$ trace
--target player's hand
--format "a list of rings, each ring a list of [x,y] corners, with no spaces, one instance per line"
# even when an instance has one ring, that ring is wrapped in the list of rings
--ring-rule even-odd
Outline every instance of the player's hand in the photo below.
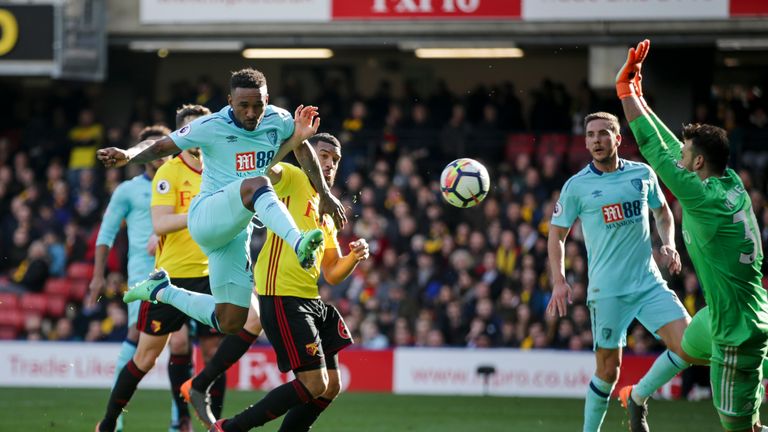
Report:
[[[97,157],[103,164],[106,168],[121,167],[127,165],[130,160],[130,158],[127,151],[114,147],[105,148],[97,150]]]
[[[680,274],[682,267],[679,253],[678,253],[674,247],[666,245],[662,245],[660,249],[661,261],[662,266],[667,268],[670,274]]]
[[[295,123],[294,136],[297,137],[301,141],[305,140],[317,133],[320,123],[320,118],[318,115],[318,108],[314,106],[309,106],[299,105],[296,110],[294,116],[294,125]]]
[[[150,236],[147,243],[146,248],[148,255],[153,256],[155,256],[156,251],[158,243],[158,238],[154,233],[150,235]]]
[[[641,72],[642,61],[646,58],[650,43],[647,39],[638,44],[638,46],[629,49],[627,59],[619,71],[616,77],[616,88],[617,94],[620,99],[638,95],[636,85],[634,81]]]
[[[642,76],[641,72],[642,64],[646,58],[648,54],[650,46],[650,41],[646,39],[636,45],[638,46],[635,48],[636,56],[636,69],[632,81],[636,95],[639,97],[643,97],[642,84]]]
[[[365,239],[359,239],[349,243],[350,253],[354,255],[358,262],[363,261],[369,258],[369,245]]]
[[[104,277],[99,275],[94,275],[94,276],[89,285],[89,290],[84,300],[84,305],[86,309],[91,309],[95,306],[99,297],[102,293],[106,285],[106,281]]]
[[[572,304],[572,287],[566,282],[565,281],[558,283],[554,283],[552,296],[546,310],[550,314],[555,315],[556,313],[558,317],[564,317],[567,312],[567,304]]]
[[[321,215],[327,214],[331,216],[334,221],[336,227],[339,231],[343,228],[347,221],[344,207],[338,199],[330,193],[321,194],[319,204],[319,211]]]

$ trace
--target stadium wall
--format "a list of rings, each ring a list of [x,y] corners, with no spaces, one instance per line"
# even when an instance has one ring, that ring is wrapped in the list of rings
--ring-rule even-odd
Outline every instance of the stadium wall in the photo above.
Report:
[[[594,367],[594,355],[590,352],[575,352],[544,350],[527,351],[512,349],[475,350],[443,348],[399,348],[392,350],[376,350],[350,349],[340,353],[340,367],[344,391],[377,392],[404,394],[454,395],[478,395],[582,398]],[[104,343],[2,342],[0,346],[0,387],[110,388],[120,344]],[[269,390],[292,379],[292,375],[279,372],[273,350],[268,347],[254,347],[228,371],[228,387],[244,390]],[[654,358],[650,356],[624,356],[619,389],[623,383],[636,382],[652,364]],[[140,388],[167,389],[167,349],[158,360],[156,367],[141,382]],[[493,366],[496,371],[486,382],[477,372],[480,366]],[[196,365],[202,365],[200,354],[196,352]]]

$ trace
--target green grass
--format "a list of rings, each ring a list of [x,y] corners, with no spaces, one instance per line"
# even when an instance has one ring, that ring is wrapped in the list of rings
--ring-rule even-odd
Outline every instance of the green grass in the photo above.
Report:
[[[423,431],[428,432],[498,432],[519,431],[556,432],[581,430],[583,401],[571,399],[506,398],[498,397],[422,396],[401,396],[381,394],[350,393],[341,395],[315,425],[312,431],[359,432]],[[108,395],[107,390],[75,389],[34,389],[0,388],[0,431],[25,431],[90,432],[102,414]],[[709,431],[720,431],[719,422],[710,401],[695,402],[677,401],[652,401],[650,408],[650,424],[654,432]],[[129,406],[126,421],[126,432],[166,431],[169,419],[169,393],[157,390],[139,390]],[[260,398],[264,393],[233,391],[227,394],[225,414],[232,415]],[[612,402],[602,431],[626,431],[623,419],[623,413],[617,401]],[[277,431],[279,419],[258,430]],[[195,424],[195,431],[203,431],[201,424]]]

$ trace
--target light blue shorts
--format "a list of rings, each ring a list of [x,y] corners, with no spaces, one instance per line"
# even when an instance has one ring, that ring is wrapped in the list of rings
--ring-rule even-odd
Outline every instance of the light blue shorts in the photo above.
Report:
[[[188,216],[188,227],[192,237],[209,259],[209,276],[211,291],[216,303],[228,303],[248,308],[250,304],[250,298],[254,283],[250,252],[250,240],[252,229],[251,220],[255,214],[243,206],[240,194],[241,180],[229,184],[213,194],[199,195],[194,199]]]
[[[665,286],[659,285],[646,291],[614,297],[603,298],[587,301],[591,316],[593,339],[593,349],[597,351],[598,348],[613,349],[626,346],[626,336],[628,327],[635,318],[658,338],[657,331],[667,323],[690,316],[674,292]]]

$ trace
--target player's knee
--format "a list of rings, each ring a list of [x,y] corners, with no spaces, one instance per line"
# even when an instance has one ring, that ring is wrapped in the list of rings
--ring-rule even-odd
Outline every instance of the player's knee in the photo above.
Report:
[[[190,352],[190,348],[188,339],[185,334],[184,336],[179,335],[175,335],[170,338],[169,346],[171,354],[177,355],[181,355],[186,354]]]
[[[341,384],[339,380],[331,378],[328,383],[327,387],[325,391],[321,396],[325,398],[331,400],[335,399],[341,391]]]
[[[137,351],[134,355],[133,360],[136,365],[141,371],[146,372],[153,368],[157,360],[158,353],[151,351]]]
[[[264,176],[259,176],[246,179],[241,183],[241,189],[242,195],[246,197],[251,197],[258,190],[265,186],[270,186],[271,184],[268,177]]]
[[[219,329],[222,333],[229,334],[237,334],[243,327],[246,321],[245,317],[234,316],[230,315],[223,316],[217,316],[218,325]]]
[[[316,398],[322,395],[327,391],[328,387],[328,381],[327,376],[319,375],[312,375],[308,377],[302,377],[301,381],[312,396],[312,398]]]
[[[243,328],[250,333],[257,336],[262,332],[262,328],[260,320],[258,315],[254,316],[249,315],[249,316]]]

